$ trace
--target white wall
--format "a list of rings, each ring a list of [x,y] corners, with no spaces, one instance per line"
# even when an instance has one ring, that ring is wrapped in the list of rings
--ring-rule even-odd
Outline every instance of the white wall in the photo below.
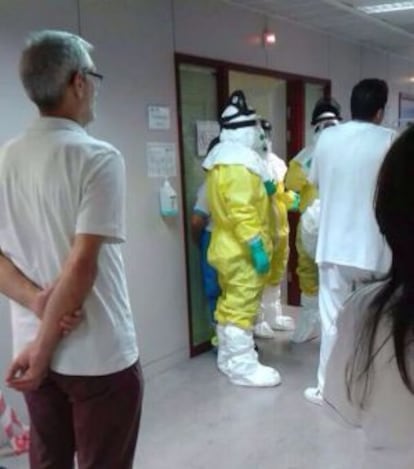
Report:
[[[125,155],[128,173],[128,243],[125,247],[125,256],[133,309],[135,314],[142,356],[147,375],[185,358],[187,354],[188,334],[182,220],[167,224],[159,218],[157,193],[160,182],[146,178],[146,141],[177,142],[174,51],[284,71],[332,79],[333,95],[341,102],[346,116],[350,91],[357,80],[367,76],[381,76],[389,80],[391,90],[390,120],[396,120],[397,91],[414,91],[406,78],[412,74],[412,63],[373,51],[277,20],[270,20],[269,27],[277,32],[278,46],[265,51],[258,43],[257,36],[263,28],[263,17],[213,0],[80,0],[82,34],[96,46],[95,57],[98,69],[106,76],[99,95],[98,119],[90,131],[109,140],[119,147]],[[0,142],[19,132],[34,115],[34,110],[24,97],[17,76],[17,61],[24,38],[29,31],[46,27],[78,31],[77,0],[4,0],[0,4],[0,108],[2,112],[2,123],[0,127]],[[170,106],[173,120],[170,131],[151,131],[147,130],[146,111],[149,103]],[[3,315],[0,324],[0,376],[4,375],[5,366],[9,360],[10,336],[6,303],[0,304]],[[172,181],[179,190],[180,177]]]
[[[294,23],[272,18],[267,20],[268,28],[276,33],[277,45],[263,49],[258,38],[265,25],[265,18],[261,15],[212,0],[195,1],[187,0],[175,0],[175,11],[176,49],[180,52],[208,57],[265,68],[322,78],[332,79],[332,94],[341,104],[345,118],[349,117],[349,101],[351,89],[356,82],[362,78],[375,77],[386,79],[390,87],[389,109],[391,123],[396,121],[398,109],[398,92],[414,92],[414,85],[407,80],[414,75],[414,63],[376,50],[370,49],[312,30],[300,27]]]

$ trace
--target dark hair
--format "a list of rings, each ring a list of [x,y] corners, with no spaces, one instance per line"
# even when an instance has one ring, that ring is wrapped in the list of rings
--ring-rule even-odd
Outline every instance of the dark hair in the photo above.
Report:
[[[395,351],[395,357],[402,380],[409,391],[414,394],[414,381],[409,371],[409,358],[407,354],[407,347],[414,337],[414,264],[413,260],[414,230],[414,127],[410,127],[392,145],[383,162],[378,178],[375,202],[375,214],[378,225],[392,252],[392,265],[385,284],[377,294],[371,304],[366,318],[363,323],[354,354],[347,367],[348,398],[363,407],[371,391],[374,358],[388,340],[392,340]],[[389,324],[390,332],[381,345],[377,343],[377,333],[379,326],[384,320]]]
[[[352,119],[367,121],[372,121],[375,117],[379,110],[384,109],[388,98],[388,88],[387,84],[384,80],[376,79],[364,79],[354,86],[351,96],[351,115]]]

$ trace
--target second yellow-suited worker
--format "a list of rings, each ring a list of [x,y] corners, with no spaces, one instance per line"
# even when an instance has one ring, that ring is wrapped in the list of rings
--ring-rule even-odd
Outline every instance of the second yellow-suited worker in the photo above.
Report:
[[[295,326],[293,318],[284,314],[281,302],[281,283],[285,273],[289,255],[289,233],[288,210],[297,210],[300,198],[297,193],[285,190],[284,183],[287,167],[283,159],[279,157],[273,152],[272,147],[271,133],[272,127],[269,121],[262,119],[261,124],[265,134],[266,152],[265,159],[270,176],[276,182],[276,192],[271,199],[272,203],[271,208],[274,212],[275,218],[274,243],[274,252],[271,265],[271,271],[268,284],[263,293],[259,312],[254,330],[255,337],[262,338],[274,338],[273,330],[282,330],[286,331],[293,330]]]
[[[298,155],[291,160],[285,179],[286,188],[297,192],[300,196],[299,212],[303,214],[308,207],[317,199],[317,191],[313,184],[308,180],[309,173],[312,161],[312,154],[317,141],[323,129],[338,124],[341,119],[339,104],[332,98],[321,98],[315,105],[312,114],[311,125],[315,128],[312,143],[300,151]],[[319,325],[318,289],[319,285],[318,276],[318,268],[313,257],[308,254],[303,245],[301,238],[301,227],[299,222],[296,237],[296,247],[298,254],[298,264],[297,271],[301,293],[301,300],[302,308],[297,322],[296,329],[292,337],[292,341],[298,343],[304,342],[316,335],[316,329]]]
[[[270,198],[275,191],[275,186],[268,173],[266,165],[259,153],[263,153],[264,134],[255,111],[248,107],[243,92],[238,90],[232,93],[220,118],[220,141],[207,156],[203,166],[207,173],[207,198],[213,224],[212,236],[208,252],[208,261],[217,269],[221,292],[215,312],[218,342],[217,364],[220,371],[227,375],[233,384],[256,387],[277,386],[280,382],[280,376],[276,369],[260,364],[254,344],[253,329],[263,290],[268,281],[271,261],[273,253],[273,237],[274,221],[270,216]]]

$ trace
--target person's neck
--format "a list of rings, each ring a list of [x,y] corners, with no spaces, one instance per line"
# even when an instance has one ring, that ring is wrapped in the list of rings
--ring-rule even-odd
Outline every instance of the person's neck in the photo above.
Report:
[[[379,122],[378,122],[374,119],[365,119],[357,118],[353,118],[351,119],[355,122],[363,123],[367,123],[375,125],[379,125],[381,123]]]
[[[48,117],[65,119],[74,121],[75,122],[81,126],[84,127],[84,125],[80,118],[72,113],[68,111],[60,110],[40,110],[40,115],[43,117]]]

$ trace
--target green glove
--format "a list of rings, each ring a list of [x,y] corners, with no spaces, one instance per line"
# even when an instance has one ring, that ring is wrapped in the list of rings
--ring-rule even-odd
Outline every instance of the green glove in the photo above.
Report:
[[[269,271],[270,265],[269,258],[264,248],[262,239],[258,235],[248,243],[249,245],[252,262],[255,269],[258,274],[265,274]]]
[[[291,205],[290,210],[291,211],[295,212],[299,211],[300,201],[301,201],[300,196],[298,193],[294,192],[294,199]]]
[[[268,180],[264,182],[264,184],[267,195],[271,196],[272,195],[276,192],[277,184],[272,180]]]

